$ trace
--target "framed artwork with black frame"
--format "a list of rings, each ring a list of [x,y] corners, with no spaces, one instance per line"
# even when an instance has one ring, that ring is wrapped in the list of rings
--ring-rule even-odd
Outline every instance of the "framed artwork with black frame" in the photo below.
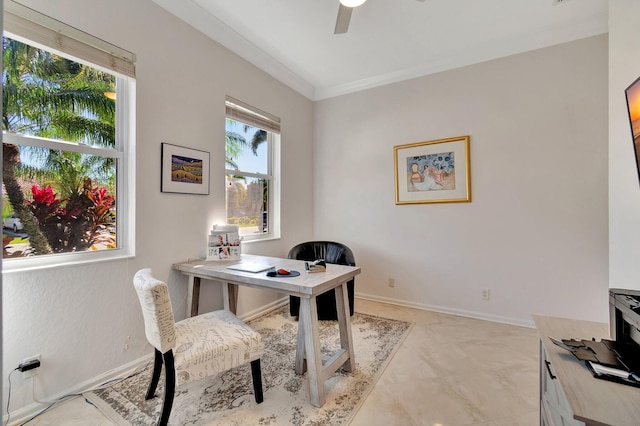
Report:
[[[166,143],[161,143],[161,192],[209,195],[210,154],[208,152]]]

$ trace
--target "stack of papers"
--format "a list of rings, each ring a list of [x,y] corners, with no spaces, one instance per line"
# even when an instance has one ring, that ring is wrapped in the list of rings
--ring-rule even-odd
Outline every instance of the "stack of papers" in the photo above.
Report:
[[[636,387],[640,387],[640,377],[636,374],[624,363],[616,350],[614,350],[616,342],[603,339],[599,342],[594,339],[591,340],[563,339],[562,340],[549,337],[554,344],[572,353],[577,359],[582,360],[595,378],[616,382]]]

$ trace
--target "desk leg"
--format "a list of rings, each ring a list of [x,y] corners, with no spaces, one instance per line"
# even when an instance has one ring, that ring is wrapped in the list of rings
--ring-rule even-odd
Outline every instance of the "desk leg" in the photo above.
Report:
[[[336,304],[340,334],[341,348],[345,350],[348,354],[348,360],[343,365],[344,370],[348,372],[355,370],[356,366],[354,352],[350,319],[350,313],[348,303],[348,293],[347,284],[346,282],[335,289],[336,300]]]
[[[311,404],[317,407],[321,407],[326,401],[324,389],[324,378],[322,361],[320,347],[316,300],[314,296],[310,298],[301,298],[300,313],[300,317],[302,323],[304,335],[304,341],[306,356],[310,390],[310,396]]]
[[[304,325],[304,320],[302,316],[299,316],[298,321],[297,345],[296,348],[296,357],[295,370],[296,374],[301,375],[306,371],[305,356],[305,342]]]
[[[200,278],[189,274],[188,278],[187,301],[187,308],[186,317],[198,316],[199,304],[200,282]]]
[[[224,309],[228,310],[235,314],[237,313],[238,285],[227,283],[223,283],[223,299]]]

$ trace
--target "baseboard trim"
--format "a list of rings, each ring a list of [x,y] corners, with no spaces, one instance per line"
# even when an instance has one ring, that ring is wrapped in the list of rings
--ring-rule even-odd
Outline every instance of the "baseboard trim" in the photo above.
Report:
[[[35,402],[11,412],[11,425],[16,425],[24,422],[37,415],[51,404],[69,395],[79,394],[96,389],[107,383],[127,376],[136,370],[146,366],[146,364],[153,361],[153,353],[137,359],[117,368],[110,370],[81,383],[49,397],[48,400],[41,403]],[[249,321],[287,304],[289,300],[288,296],[238,316],[244,321]],[[3,425],[6,423],[7,415],[5,414],[2,421]]]
[[[242,314],[237,316],[242,320],[246,322],[268,313],[285,305],[289,303],[289,296],[287,296],[253,310]]]
[[[39,413],[53,402],[72,394],[80,394],[97,388],[106,383],[128,375],[137,369],[142,368],[153,359],[152,354],[139,358],[124,365],[105,372],[50,397],[50,401],[42,403],[35,402],[12,412],[12,425],[19,424],[28,420]],[[438,306],[411,302],[363,293],[355,292],[355,298],[390,304],[398,306],[483,320],[530,328],[534,328],[534,323],[512,318]],[[288,295],[266,305],[238,316],[244,321],[249,321],[253,319],[285,305],[289,302]],[[3,425],[7,419],[6,413],[3,417]]]
[[[20,424],[39,414],[43,410],[52,404],[62,402],[61,399],[70,395],[81,394],[88,391],[99,388],[106,383],[122,377],[126,377],[137,369],[144,367],[147,363],[153,361],[153,357],[152,354],[139,358],[124,365],[105,372],[49,397],[47,401],[39,402],[35,402],[11,412],[11,425]],[[3,415],[3,424],[6,423],[8,415]]]
[[[366,300],[384,303],[405,307],[428,311],[465,317],[482,320],[500,323],[529,328],[535,328],[533,321],[524,321],[520,319],[487,314],[479,312],[470,311],[446,307],[410,302],[403,300],[356,292],[354,297]]]

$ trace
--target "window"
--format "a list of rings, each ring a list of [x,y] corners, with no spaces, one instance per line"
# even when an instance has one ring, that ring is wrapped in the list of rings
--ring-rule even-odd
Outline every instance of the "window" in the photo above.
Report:
[[[5,0],[3,46],[3,186],[3,269],[12,270],[114,258],[133,254],[134,200],[133,180],[134,176],[134,136],[133,121],[135,84],[134,55],[16,3]]]
[[[226,105],[226,155],[225,159],[226,177],[226,198],[227,224],[238,224],[244,241],[259,239],[279,237],[279,220],[280,214],[278,169],[279,161],[280,123],[278,118],[227,96]]]

